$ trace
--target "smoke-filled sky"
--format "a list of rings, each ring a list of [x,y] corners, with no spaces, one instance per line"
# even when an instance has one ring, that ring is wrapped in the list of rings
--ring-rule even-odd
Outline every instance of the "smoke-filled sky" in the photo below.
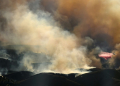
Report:
[[[119,36],[120,30],[120,24],[119,26],[120,19],[119,15],[120,7],[120,1],[118,0],[0,0],[0,43],[5,46],[8,45],[25,45],[30,47],[28,49],[28,47],[24,49],[18,48],[16,49],[21,52],[24,51],[22,50],[29,51],[36,53],[42,53],[48,57],[37,56],[35,57],[30,54],[31,53],[26,53],[21,61],[20,68],[18,69],[24,69],[23,66],[24,66],[30,71],[39,71],[37,72],[46,71],[50,71],[62,73],[68,73],[73,72],[73,70],[80,68],[93,67],[102,68],[102,66],[101,59],[96,55],[101,52],[99,51],[115,52],[116,55],[107,61],[107,65],[108,63],[110,68],[114,68],[119,67],[120,57],[119,51],[120,49],[120,34]],[[43,64],[36,70],[30,65],[33,63],[40,63],[45,61],[50,62],[50,63],[47,67]]]

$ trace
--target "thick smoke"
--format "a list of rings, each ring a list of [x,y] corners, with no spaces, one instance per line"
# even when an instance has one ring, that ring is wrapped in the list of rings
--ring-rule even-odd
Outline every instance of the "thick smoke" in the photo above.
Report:
[[[75,35],[71,33],[66,30],[64,30],[60,27],[63,27],[58,23],[60,22],[55,21],[51,14],[51,13],[43,11],[36,6],[37,7],[33,8],[31,7],[38,4],[32,1],[30,2],[22,4],[19,2],[17,2],[18,4],[12,7],[2,11],[2,17],[4,20],[4,27],[0,29],[1,30],[0,35],[1,33],[1,43],[5,45],[3,46],[10,45],[25,45],[30,47],[26,48],[25,49],[25,50],[22,48],[14,48],[16,49],[20,52],[24,51],[28,51],[36,53],[42,53],[47,56],[44,59],[42,55],[35,56],[29,53],[25,53],[22,60],[18,63],[20,64],[18,68],[18,70],[26,70],[36,72],[36,73],[49,71],[61,73],[70,73],[79,68],[89,68],[89,66],[91,62],[89,58],[88,59],[86,54],[87,52],[87,47],[82,45],[82,43],[85,41],[81,38],[82,39],[78,39]],[[40,63],[42,64],[36,68],[35,70],[32,64],[34,63]],[[44,62],[45,61],[49,61],[47,64],[41,63]],[[31,2],[32,2],[35,5],[32,5]],[[33,9],[38,8],[35,10]],[[88,40],[87,44],[89,42]]]
[[[81,38],[81,37],[83,38],[87,36],[91,37],[94,41],[95,42],[95,46],[99,46],[102,50],[103,51],[113,52],[115,48],[116,55],[110,60],[110,62],[108,61],[109,64],[113,66],[112,68],[117,66],[118,68],[119,64],[119,49],[117,48],[116,50],[116,46],[119,47],[117,46],[119,45],[115,45],[120,43],[120,34],[119,36],[120,30],[120,23],[119,25],[120,19],[119,14],[120,8],[120,4],[119,0],[84,0],[86,1],[80,0],[46,0],[42,0],[41,4],[42,4],[44,10],[45,10],[52,13],[53,14],[55,19],[60,22],[65,29],[69,30],[74,33],[77,37]],[[50,5],[49,3],[51,2],[55,4]],[[93,47],[92,47],[93,49],[95,48]],[[94,58],[95,57],[91,58],[94,59]],[[113,65],[114,63],[114,67]]]
[[[0,7],[0,40],[1,44],[5,46],[8,45],[24,45],[25,47],[24,48],[20,47],[19,48],[13,47],[11,47],[17,50],[16,52],[19,53],[27,51],[30,51],[30,53],[25,53],[23,56],[19,66],[19,70],[27,70],[35,72],[35,71],[39,72],[52,71],[62,73],[68,73],[73,72],[74,69],[82,68],[86,68],[86,66],[92,66],[100,68],[102,68],[101,60],[98,56],[98,54],[102,51],[115,52],[116,55],[111,59],[107,61],[107,64],[110,64],[109,67],[114,68],[119,67],[119,41],[120,43],[119,36],[120,29],[119,21],[120,23],[119,10],[120,10],[119,3],[120,5],[119,0],[105,0],[107,1],[101,0],[85,0],[87,1],[79,0],[16,0],[15,2],[12,0],[7,0],[5,1],[1,0]],[[41,63],[42,65],[43,66],[39,65],[35,70],[32,64],[34,63]],[[46,56],[42,56],[40,55],[34,56],[31,52],[38,53],[42,53]],[[48,62],[46,63],[44,65],[44,62]]]
[[[42,0],[43,9],[48,10],[46,11],[52,12],[56,19],[57,20],[62,23],[64,23],[65,24],[61,24],[66,28],[64,29],[71,29],[78,37],[89,36],[95,39],[100,38],[100,34],[104,35],[104,34],[109,36],[110,38],[111,36],[111,40],[109,40],[107,36],[106,40],[110,43],[108,44],[114,44],[119,43],[119,24],[119,3],[120,5],[119,0],[105,0],[107,1],[101,0],[98,1],[94,0],[89,0],[85,1],[81,0],[65,0],[67,1],[61,0]],[[48,3],[52,2],[55,3],[51,5]],[[57,9],[52,9],[52,8],[56,8]],[[104,40],[103,36],[102,39]],[[57,2],[57,6],[56,4]],[[70,27],[72,28],[69,28]]]

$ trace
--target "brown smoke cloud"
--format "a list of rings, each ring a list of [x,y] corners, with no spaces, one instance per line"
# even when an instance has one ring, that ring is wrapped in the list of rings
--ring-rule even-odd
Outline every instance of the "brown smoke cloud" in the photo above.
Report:
[[[117,43],[119,43],[119,32],[120,32],[118,28],[119,28],[119,13],[118,11],[120,10],[119,7],[119,1],[117,0],[105,0],[107,1],[101,0],[98,1],[94,0],[85,0],[87,1],[79,0],[65,0],[67,1],[61,0],[42,0],[42,4],[45,9],[50,12],[51,10],[51,8],[53,13],[54,12],[57,17],[57,19],[62,23],[63,21],[65,26],[67,29],[71,29],[67,27],[71,27],[73,32],[79,37],[88,35],[92,37],[93,38],[97,38],[95,37],[99,34],[107,34],[112,37],[111,41],[110,41],[107,39],[105,40],[109,41],[109,43],[115,45]],[[50,2],[53,2],[52,6],[51,4],[50,6]],[[52,9],[53,7],[57,9],[53,10],[55,9]],[[57,6],[54,5],[57,3]],[[66,23],[67,25],[67,26],[65,25]]]
[[[120,9],[120,4],[119,0],[105,0],[107,1],[101,0],[54,0],[54,3],[53,0],[42,0],[42,4],[46,11],[52,12],[55,17],[54,18],[60,22],[65,29],[69,30],[74,33],[77,37],[81,38],[82,37],[88,36],[95,40],[97,40],[97,45],[103,48],[103,50],[107,50],[105,48],[106,46],[111,48],[110,52],[112,49],[116,49],[117,44],[119,44],[120,42],[120,23],[119,25],[120,21],[119,13]],[[114,57],[110,60],[114,61],[111,63],[116,63],[116,60],[120,57],[118,53],[115,53],[118,55],[112,56]],[[55,5],[57,2],[57,6],[53,5],[50,6],[49,1],[50,2],[53,2]],[[57,9],[52,10],[49,8],[53,8],[53,7]],[[118,52],[119,52],[119,49],[115,50]],[[48,3],[49,5],[47,5]]]
[[[66,71],[72,71],[69,69],[75,69],[83,67],[86,65],[94,66],[100,68],[102,67],[100,60],[95,54],[97,54],[101,51],[97,51],[95,47],[100,46],[103,50],[107,47],[109,47],[116,50],[114,50],[116,54],[113,58],[109,60],[109,63],[113,66],[119,58],[119,49],[117,44],[119,44],[120,40],[119,41],[120,23],[119,25],[120,20],[119,13],[120,9],[119,4],[119,0],[105,0],[107,1],[101,0],[47,0],[7,0],[5,1],[1,0],[0,7],[0,40],[2,44],[23,45],[28,45],[33,46],[26,49],[31,50],[35,52],[41,52],[49,56],[50,61],[54,64],[53,65],[49,67],[52,71],[62,72],[62,73]],[[25,64],[28,69],[33,71],[32,65],[30,64],[38,61],[37,59],[29,58],[30,57],[25,55],[24,59],[23,60],[23,64],[24,66]],[[91,41],[87,39],[87,43],[85,37],[87,36],[93,39],[92,43]],[[97,41],[94,48],[93,46],[95,41]],[[27,61],[29,61],[28,64],[27,63],[26,65]]]
[[[0,29],[1,30],[0,35],[1,33],[1,42],[5,44],[3,45],[28,45],[30,46],[28,49],[36,53],[43,53],[47,55],[49,60],[52,64],[47,67],[49,69],[40,70],[42,69],[35,70],[33,69],[32,64],[33,63],[37,63],[42,62],[39,56],[37,58],[33,57],[33,58],[28,55],[24,55],[20,69],[24,69],[23,65],[24,66],[28,69],[27,70],[35,72],[37,71],[37,73],[43,71],[45,72],[46,70],[49,71],[49,70],[54,72],[63,73],[71,73],[71,71],[73,72],[74,70],[80,68],[85,68],[90,66],[87,66],[91,63],[86,54],[87,50],[88,49],[84,46],[82,46],[82,41],[85,41],[81,38],[82,39],[79,39],[73,34],[60,28],[60,24],[54,20],[50,13],[39,10],[39,11],[35,13],[31,10],[29,8],[28,4],[24,3],[25,4],[19,4],[17,8],[11,11],[12,10],[4,10],[2,14],[4,15],[2,15],[6,22],[5,25],[5,27]],[[46,60],[46,59],[47,58],[43,59]]]

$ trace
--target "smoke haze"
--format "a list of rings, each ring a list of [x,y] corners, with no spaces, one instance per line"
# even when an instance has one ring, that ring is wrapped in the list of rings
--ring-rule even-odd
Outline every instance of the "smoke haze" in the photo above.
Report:
[[[117,64],[117,68],[119,65],[119,57],[117,52],[119,52],[118,45],[120,41],[119,39],[120,27],[119,23],[120,19],[119,15],[120,7],[119,8],[120,3],[119,0],[105,0],[107,1],[101,0],[97,0],[99,1],[93,0],[85,0],[87,1],[80,0],[65,0],[67,1],[59,0],[42,0],[43,9],[47,10],[47,11],[52,13],[53,14],[55,19],[61,23],[63,27],[73,33],[79,38],[83,38],[87,36],[91,37],[94,41],[95,46],[99,46],[103,52],[104,51],[112,52],[115,48],[116,54],[111,60],[113,61],[112,63],[108,61],[108,63],[115,64],[116,64],[116,60],[118,61]],[[55,4],[51,5],[47,5],[50,3],[48,2],[52,2]],[[91,61],[95,63],[97,61]],[[52,8],[56,8],[57,9],[52,9]],[[94,47],[91,48],[94,50]],[[113,66],[116,67],[116,65]],[[57,6],[56,4],[57,2]],[[117,45],[117,49],[116,47]]]
[[[17,9],[10,11],[12,10],[3,11],[3,16],[6,20],[7,24],[5,26],[4,30],[0,32],[2,40],[1,40],[4,44],[5,45],[28,45],[30,46],[28,50],[29,50],[35,53],[43,53],[48,56],[49,61],[52,63],[46,70],[49,70],[58,72],[62,73],[66,73],[67,70],[68,74],[70,70],[74,70],[78,68],[82,68],[87,65],[86,59],[88,60],[90,59],[85,58],[86,47],[79,45],[78,41],[79,41],[75,35],[67,31],[62,30],[59,25],[52,17],[50,13],[39,10],[39,12],[34,13],[30,10],[26,4],[25,4],[17,6]],[[41,63],[43,60],[41,62],[39,55],[36,59],[36,57],[32,57],[29,55],[24,54],[26,55],[23,56],[22,63],[23,66],[20,65],[20,68],[25,66],[26,68],[27,66],[27,70],[35,72],[31,64],[34,63]],[[23,51],[19,49],[17,49],[20,51]],[[44,58],[44,60],[48,60],[45,58]]]
[[[63,73],[69,73],[73,72],[73,70],[80,68],[86,68],[93,67],[102,68],[102,66],[101,59],[96,55],[102,51],[115,52],[116,55],[111,59],[106,62],[108,63],[110,68],[118,68],[120,59],[119,58],[119,41],[120,43],[119,37],[120,27],[119,23],[120,19],[119,14],[120,9],[119,4],[119,0],[108,0],[104,1],[104,0],[99,1],[93,0],[85,0],[87,1],[79,0],[19,0],[21,1],[17,0],[16,1],[12,0],[1,0],[0,7],[0,39],[1,45],[7,46],[8,45],[24,45],[28,47],[21,48],[21,47],[17,48],[13,46],[11,47],[16,50],[17,53],[20,53],[24,51],[28,51],[36,53],[41,53],[45,55],[40,55],[34,56],[33,54],[29,53],[25,53],[20,61],[19,65],[18,70],[28,70],[36,73],[49,71]],[[43,65],[39,65],[35,70],[32,64],[34,63],[40,63]],[[44,62],[48,62],[45,65]]]

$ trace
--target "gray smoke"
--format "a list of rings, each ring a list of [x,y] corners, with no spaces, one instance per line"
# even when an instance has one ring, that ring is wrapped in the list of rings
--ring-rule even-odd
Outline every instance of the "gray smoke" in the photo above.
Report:
[[[95,50],[88,52],[87,47],[92,45],[93,41],[91,38],[85,38],[87,39],[80,38],[78,39],[74,34],[69,32],[69,31],[63,29],[59,22],[55,21],[53,17],[50,13],[40,9],[39,2],[39,0],[35,0],[37,1],[30,1],[29,3],[19,4],[18,3],[17,8],[15,5],[15,9],[9,10],[3,10],[2,13],[3,19],[4,17],[6,22],[5,25],[4,30],[0,29],[0,40],[4,46],[11,45],[24,45],[28,47],[20,48],[22,47],[17,48],[13,47],[11,48],[16,49],[18,54],[24,51],[30,51],[28,52],[23,54],[22,59],[19,60],[17,70],[24,70],[31,71],[36,73],[45,72],[49,72],[68,73],[79,72],[81,71],[76,71],[76,69],[83,68],[87,69],[90,68],[90,65],[92,61],[90,60],[92,57],[99,62],[100,62],[98,58],[97,60],[93,52]],[[36,54],[35,56],[34,53],[36,53]],[[39,55],[37,55],[38,54],[39,52]],[[34,64],[37,63],[39,64]]]

